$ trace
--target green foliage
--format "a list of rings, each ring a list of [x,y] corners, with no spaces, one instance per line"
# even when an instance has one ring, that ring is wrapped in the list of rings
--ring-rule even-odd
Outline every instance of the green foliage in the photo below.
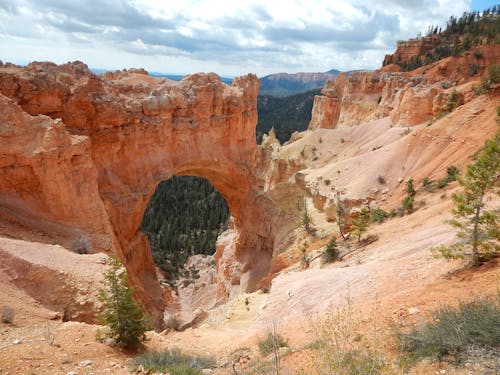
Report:
[[[347,224],[349,211],[348,207],[339,199],[341,198],[337,198],[336,205],[337,223],[342,239],[346,240],[345,232],[344,234],[344,229]]]
[[[391,215],[390,213],[381,209],[377,208],[374,209],[370,211],[370,221],[372,222],[376,222],[380,223],[384,222],[385,219],[390,217]]]
[[[490,299],[482,299],[474,302],[462,303],[456,308],[446,307],[440,309],[433,313],[433,319],[422,327],[411,332],[400,336],[403,349],[409,354],[411,362],[427,357],[433,357],[439,359],[445,359],[452,355],[455,362],[460,362],[466,359],[468,349],[472,347],[492,349],[497,348],[500,343],[500,297],[496,300]]]
[[[406,196],[402,201],[403,213],[404,215],[404,212],[411,213],[414,211],[414,197],[410,196]],[[400,216],[402,216],[401,214]]]
[[[172,375],[199,375],[203,374],[202,369],[216,368],[216,361],[211,357],[193,356],[182,353],[179,349],[171,349],[173,350],[156,351],[148,352],[135,357],[132,362],[132,366],[136,369],[141,366],[146,370],[163,373],[167,372]]]
[[[452,195],[455,206],[452,211],[453,219],[448,223],[458,229],[457,237],[461,241],[449,246],[441,246],[431,249],[437,256],[441,256],[447,259],[454,259],[468,257],[472,259],[473,264],[477,265],[487,260],[500,251],[500,245],[499,213],[496,209],[484,210],[484,199],[486,194],[491,191],[499,195],[500,157],[500,131],[498,131],[492,139],[488,140],[479,154],[475,163],[468,165],[465,175],[457,179],[463,191]]]
[[[470,76],[474,76],[474,75],[478,74],[479,70],[479,66],[476,64],[474,63],[469,65],[469,74]]]
[[[332,237],[327,244],[325,249],[322,254],[323,259],[325,263],[329,263],[335,261],[339,256],[339,252],[337,240],[335,236],[332,236]]]
[[[178,278],[188,257],[195,254],[205,254],[210,255],[215,252],[215,243],[218,236],[226,228],[229,212],[226,202],[207,180],[201,178],[188,176],[174,177],[159,184],[145,212],[141,225],[141,229],[148,237],[155,262],[165,273],[165,277],[172,283]]]
[[[430,189],[432,185],[432,181],[428,178],[430,177],[425,177],[422,182],[422,186],[425,190],[429,190]]]
[[[416,191],[414,188],[414,181],[411,177],[406,183],[406,191],[408,196],[413,197],[416,195]]]
[[[500,65],[496,64],[495,64],[488,67],[488,79],[493,83],[499,83],[500,81]]]
[[[306,130],[311,119],[312,108],[315,95],[320,95],[320,89],[314,90],[299,94],[285,97],[278,97],[267,95],[259,95],[257,99],[258,117],[258,123],[256,129],[256,140],[259,145],[262,140],[263,134],[268,134],[272,127],[275,129],[276,137],[282,144],[290,139],[291,135],[297,131],[302,131]]]
[[[101,322],[109,327],[108,337],[115,339],[117,343],[121,344],[125,347],[132,347],[137,346],[146,340],[145,332],[150,328],[150,319],[145,314],[140,304],[133,297],[134,293],[133,289],[128,286],[128,278],[125,270],[119,260],[112,258],[110,264],[111,268],[104,274],[104,289],[99,290],[99,299],[103,304],[103,311],[99,314],[98,318]]]
[[[437,187],[441,189],[448,185],[451,182],[456,180],[459,173],[459,169],[454,166],[449,166],[447,169],[447,176],[444,178],[439,180],[437,184]]]
[[[301,266],[304,268],[308,268],[310,263],[309,257],[308,257],[307,253],[306,253],[309,246],[309,244],[306,240],[302,245],[300,249],[302,255],[301,256]]]
[[[259,352],[260,350],[261,355],[265,356],[276,351],[282,347],[288,347],[287,340],[284,339],[281,334],[274,332],[268,332],[266,338],[258,342]]]
[[[358,242],[360,241],[362,236],[367,230],[369,225],[370,219],[370,211],[366,208],[362,208],[357,219],[353,220],[353,233],[357,238]]]
[[[488,73],[487,77],[483,78],[481,85],[477,87],[473,87],[473,89],[476,95],[481,95],[485,93],[490,89],[492,84],[495,84],[500,82],[500,65],[496,64],[495,64],[488,67]]]
[[[301,214],[301,219],[300,221],[301,225],[307,233],[311,233],[313,230],[311,224],[312,226],[312,221],[310,216],[308,212],[306,203],[304,200],[304,207]]]
[[[403,212],[412,213],[414,209],[414,198],[416,194],[416,190],[414,188],[414,181],[411,177],[410,179],[406,181],[406,190],[407,196],[403,199],[402,204],[403,214],[405,213]]]
[[[448,96],[446,102],[443,107],[442,110],[445,112],[452,112],[454,109],[463,104],[463,97],[454,89]]]

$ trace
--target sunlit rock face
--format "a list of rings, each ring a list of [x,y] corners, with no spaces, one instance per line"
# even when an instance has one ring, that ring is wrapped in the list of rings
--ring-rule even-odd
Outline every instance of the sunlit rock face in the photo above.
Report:
[[[158,183],[174,175],[195,175],[208,179],[227,201],[234,223],[231,242],[218,248],[220,296],[229,295],[235,286],[241,291],[255,289],[260,279],[267,274],[274,245],[272,203],[262,195],[262,186],[255,172],[261,159],[254,139],[257,116],[256,104],[259,82],[255,74],[236,78],[231,86],[222,83],[216,74],[192,74],[178,82],[148,76],[144,70],[131,70],[95,75],[83,63],[75,62],[59,66],[51,63],[33,63],[24,68],[8,64],[0,65],[0,211],[24,225],[36,228],[74,251],[116,253],[125,264],[138,293],[160,327],[162,319],[164,304],[147,238],[139,229],[145,208]]]

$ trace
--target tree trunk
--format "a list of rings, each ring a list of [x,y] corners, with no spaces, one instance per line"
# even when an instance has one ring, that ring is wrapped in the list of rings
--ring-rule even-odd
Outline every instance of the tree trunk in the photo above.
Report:
[[[479,221],[480,217],[482,202],[484,194],[483,192],[479,198],[478,202],[476,204],[475,211],[475,215],[473,220],[472,241],[473,262],[474,266],[478,266],[480,263],[478,248]]]

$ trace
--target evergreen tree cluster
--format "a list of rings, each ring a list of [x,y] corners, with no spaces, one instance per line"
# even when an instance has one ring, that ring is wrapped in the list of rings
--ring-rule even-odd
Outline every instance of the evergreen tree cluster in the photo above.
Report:
[[[215,243],[219,234],[225,230],[229,216],[229,212],[226,202],[208,181],[202,178],[189,176],[173,177],[159,184],[145,212],[141,226],[141,230],[148,236],[154,259],[159,268],[163,270],[167,279],[172,281],[178,278],[188,257],[195,254],[203,254],[210,255],[215,252]]]
[[[261,143],[263,135],[268,133],[274,127],[277,138],[282,144],[290,139],[293,132],[306,130],[311,119],[311,113],[315,95],[320,95],[321,89],[316,89],[303,93],[285,97],[278,97],[267,95],[259,95],[257,100],[258,110],[258,123],[256,129],[256,135],[257,143]]]
[[[394,63],[400,65],[403,71],[410,71],[439,60],[451,56],[456,56],[476,46],[484,44],[500,44],[500,5],[496,5],[482,12],[466,12],[460,17],[451,16],[446,25],[444,30],[437,26],[430,26],[426,38],[439,38],[439,44],[424,56],[415,56],[407,61],[393,61],[389,59],[386,64]],[[470,70],[469,74],[474,75],[474,65]],[[477,55],[476,57],[479,59],[483,56]]]

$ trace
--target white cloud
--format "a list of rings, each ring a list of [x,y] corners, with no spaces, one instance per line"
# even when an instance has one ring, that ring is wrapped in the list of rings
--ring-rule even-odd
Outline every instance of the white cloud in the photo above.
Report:
[[[229,0],[190,0],[171,2],[157,0],[106,0],[85,2],[60,0],[3,0],[0,4],[0,47],[2,51],[1,60],[23,63],[33,60],[52,60],[59,63],[75,59],[84,61],[93,67],[118,68],[129,66],[141,66],[151,70],[172,73],[188,73],[196,71],[215,71],[222,75],[236,75],[252,72],[262,75],[280,71],[324,71],[336,68],[341,70],[373,68],[379,67],[384,55],[393,51],[397,40],[410,38],[426,30],[429,25],[443,25],[451,15],[459,15],[470,9],[470,0],[341,0],[333,2],[328,0],[277,0],[273,1],[251,0],[240,2]]]

